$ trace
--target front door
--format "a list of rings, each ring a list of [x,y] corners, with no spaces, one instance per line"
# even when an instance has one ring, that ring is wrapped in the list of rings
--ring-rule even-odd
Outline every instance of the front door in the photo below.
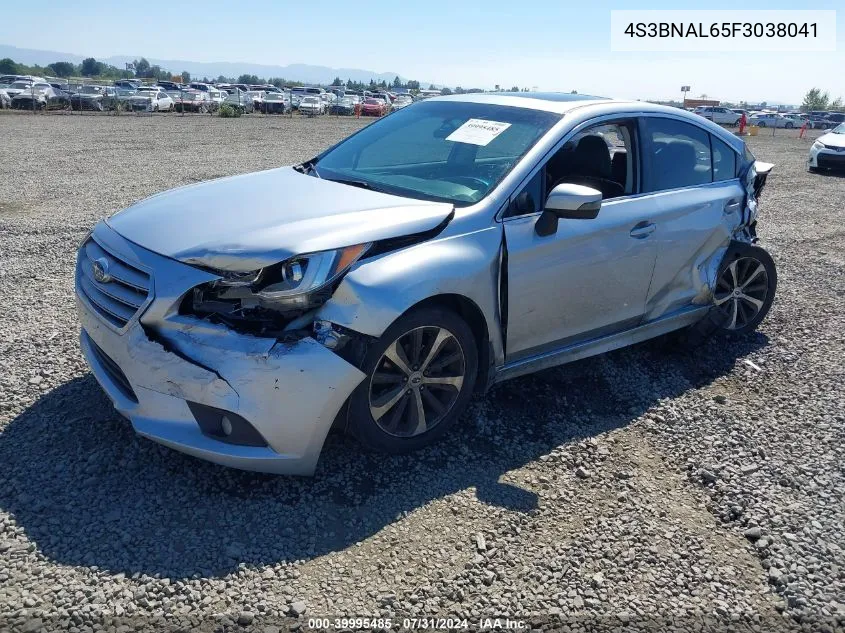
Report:
[[[507,362],[515,361],[571,344],[630,328],[641,322],[657,254],[653,235],[656,229],[648,202],[637,196],[639,185],[635,122],[622,122],[590,127],[566,142],[563,146],[514,198],[517,207],[503,220],[507,251]],[[556,233],[546,236],[537,235],[535,226],[549,190],[556,184],[569,181],[603,189],[602,207],[594,220],[559,219]],[[607,158],[595,137],[602,139],[607,145]]]

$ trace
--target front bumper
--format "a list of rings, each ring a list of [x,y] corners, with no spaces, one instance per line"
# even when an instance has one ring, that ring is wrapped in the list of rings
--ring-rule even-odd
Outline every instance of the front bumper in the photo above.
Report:
[[[812,168],[831,169],[841,169],[845,170],[845,149],[839,151],[826,148],[819,148],[811,147],[808,158],[808,166]]]
[[[310,337],[291,343],[239,334],[223,326],[172,314],[173,301],[189,290],[204,273],[126,242],[102,222],[93,234],[100,244],[129,263],[153,271],[154,297],[122,329],[103,321],[80,286],[80,273],[77,269],[76,306],[82,326],[81,349],[94,375],[119,412],[129,419],[137,433],[171,448],[225,466],[272,473],[302,475],[313,475],[326,436],[349,395],[364,378],[364,374]],[[203,432],[188,402],[233,413],[247,421],[267,443],[262,446],[233,444]]]

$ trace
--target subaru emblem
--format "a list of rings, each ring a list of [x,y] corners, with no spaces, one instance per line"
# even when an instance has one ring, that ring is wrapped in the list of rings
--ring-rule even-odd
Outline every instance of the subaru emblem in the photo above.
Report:
[[[106,283],[111,282],[112,278],[108,271],[109,266],[107,258],[98,258],[92,262],[92,268],[94,279],[100,283]]]

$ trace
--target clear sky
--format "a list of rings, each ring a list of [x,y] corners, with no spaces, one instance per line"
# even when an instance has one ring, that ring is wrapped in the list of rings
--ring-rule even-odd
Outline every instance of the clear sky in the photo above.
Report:
[[[462,87],[536,86],[543,90],[567,90],[624,98],[678,98],[681,84],[692,85],[691,97],[703,94],[725,100],[798,102],[809,87],[818,86],[836,96],[845,94],[845,1],[823,0],[808,3],[778,0],[762,3],[766,9],[838,9],[836,53],[744,53],[701,54],[611,53],[609,35],[610,9],[684,9],[754,8],[723,0],[627,3],[590,0],[573,3],[560,0],[350,0],[342,1],[233,0],[108,2],[85,0],[18,2],[8,0],[1,12],[4,26],[0,42],[23,48],[45,49],[104,58],[114,54],[197,61],[241,61],[268,64],[300,63],[398,73],[405,77]]]

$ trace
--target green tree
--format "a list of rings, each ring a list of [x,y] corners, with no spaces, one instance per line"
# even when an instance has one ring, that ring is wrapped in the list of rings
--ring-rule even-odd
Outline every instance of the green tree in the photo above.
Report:
[[[515,85],[511,87],[510,92],[520,92],[520,87]]]
[[[182,71],[181,75],[182,81],[182,83],[186,83],[186,84],[191,82],[191,74],[187,71]]]
[[[103,65],[102,63],[97,61],[95,58],[90,57],[83,60],[80,69],[80,74],[85,77],[94,77],[99,75]]]
[[[343,84],[342,80],[338,77],[336,76],[333,81],[332,80],[331,86],[342,86]]]
[[[829,106],[830,98],[828,92],[822,92],[820,88],[813,87],[805,94],[801,109],[805,111],[826,110]]]
[[[145,78],[149,77],[150,65],[149,61],[142,57],[140,60],[134,60],[133,65],[134,65],[135,73],[136,77],[141,78]]]
[[[72,63],[64,61],[51,63],[47,68],[54,76],[64,78],[72,76],[75,71],[75,67]]]
[[[18,64],[9,58],[0,59],[0,74],[23,74],[18,72],[19,71]]]
[[[436,90],[436,88],[434,84],[430,84],[429,88],[427,89],[432,90]]]
[[[414,91],[418,91],[420,89],[420,85],[419,81],[413,80],[409,80],[406,85],[406,87],[410,90]]]
[[[831,102],[829,106],[830,109],[835,110],[841,110],[843,107],[843,101],[842,97],[838,97],[832,101]]]
[[[262,83],[258,76],[253,74],[252,75],[248,74],[243,74],[238,77],[237,83],[252,84],[257,84]]]
[[[447,87],[443,87],[441,90],[441,94],[445,96],[446,95],[450,95],[452,94],[452,90],[451,89]]]
[[[400,78],[397,74],[394,79],[392,83],[392,87],[394,88],[398,88],[402,87],[402,83]]]

